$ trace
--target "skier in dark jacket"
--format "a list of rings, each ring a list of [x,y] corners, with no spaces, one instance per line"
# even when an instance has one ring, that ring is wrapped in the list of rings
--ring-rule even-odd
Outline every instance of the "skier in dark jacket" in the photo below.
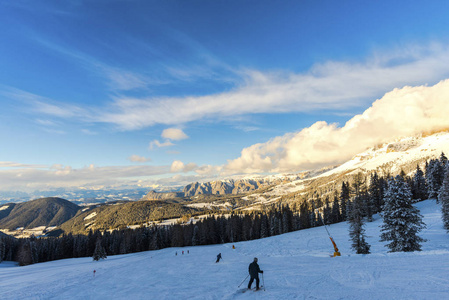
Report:
[[[263,271],[261,271],[259,265],[257,264],[258,260],[257,258],[254,258],[254,261],[249,265],[249,269],[250,279],[248,286],[248,289],[251,289],[251,286],[255,278],[256,282],[256,290],[259,290],[259,273],[263,273]]]
[[[221,254],[220,252],[217,256],[217,257],[216,263],[220,262],[219,261],[222,257],[221,258]]]

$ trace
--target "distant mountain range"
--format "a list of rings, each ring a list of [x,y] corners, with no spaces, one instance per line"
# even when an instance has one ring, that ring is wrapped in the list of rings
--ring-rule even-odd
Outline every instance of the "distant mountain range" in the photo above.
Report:
[[[189,198],[201,195],[234,195],[243,194],[266,187],[287,183],[297,180],[307,178],[321,174],[334,167],[328,167],[319,170],[302,172],[297,174],[284,174],[264,176],[258,175],[252,176],[248,176],[241,178],[220,180],[208,182],[197,182],[186,185],[182,191],[178,192],[157,192],[153,190],[147,193],[141,200],[163,200],[181,198]]]
[[[293,203],[308,193],[316,192],[322,196],[330,195],[341,187],[343,181],[351,182],[357,172],[367,176],[375,170],[380,176],[395,175],[402,171],[412,176],[417,164],[423,166],[428,159],[438,157],[444,152],[449,155],[449,133],[441,132],[430,135],[421,135],[399,139],[388,143],[378,145],[356,155],[350,160],[339,166],[291,175],[252,176],[200,183],[198,182],[187,185],[182,191],[161,193],[154,191],[149,192],[140,199],[144,201],[115,201],[85,206],[79,206],[69,201],[59,198],[49,197],[21,203],[9,203],[0,205],[0,229],[15,229],[19,227],[30,228],[41,226],[59,226],[64,232],[85,233],[90,229],[100,229],[104,230],[146,223],[157,220],[176,218],[186,215],[208,214],[219,210],[224,211],[256,208],[260,205],[282,202]]]
[[[28,193],[22,192],[12,192],[2,191],[0,194],[0,204],[12,202],[22,202],[40,198],[53,197],[68,199],[77,204],[97,203],[101,203],[122,200],[126,200],[133,201],[141,199],[148,191],[148,188],[122,189],[98,189],[94,190],[84,189],[67,189],[61,188],[56,190],[46,191],[37,191]],[[159,191],[165,191],[162,187]]]

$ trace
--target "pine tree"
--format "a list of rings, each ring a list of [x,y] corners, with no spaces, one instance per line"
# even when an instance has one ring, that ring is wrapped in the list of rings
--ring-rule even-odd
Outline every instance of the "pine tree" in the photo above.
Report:
[[[370,245],[366,242],[365,237],[365,231],[363,227],[364,226],[363,217],[363,202],[361,196],[356,196],[352,202],[350,211],[348,215],[348,220],[350,224],[350,228],[349,235],[351,239],[352,243],[351,248],[358,254],[370,254]]]
[[[331,212],[331,208],[329,202],[329,198],[327,197],[326,196],[325,203],[323,210],[323,220],[326,225],[331,224],[331,218],[332,220]]]
[[[437,198],[439,190],[440,190],[442,182],[443,176],[443,169],[442,165],[438,159],[432,159],[429,163],[426,170],[426,178],[428,189],[429,198]]]
[[[340,207],[337,194],[334,195],[334,196],[331,213],[331,223],[337,223],[341,221],[342,221],[341,215],[340,212]]]
[[[268,220],[266,215],[264,213],[261,218],[261,228],[260,237],[263,238],[267,237],[269,236],[268,229]]]
[[[340,203],[342,220],[345,221],[347,218],[347,203],[349,202],[350,194],[348,183],[343,182],[342,185],[340,195]]]
[[[4,243],[3,238],[0,237],[0,263],[2,262],[5,255],[6,246],[5,245],[5,241]]]
[[[448,159],[444,153],[443,151],[440,156],[440,163],[444,166],[442,167],[446,166],[446,165],[448,161]]]
[[[192,239],[192,246],[196,246],[199,245],[200,241],[199,234],[199,229],[198,225],[195,225],[194,227]]]
[[[27,239],[23,239],[20,244],[18,251],[17,257],[17,261],[18,261],[20,266],[22,266],[29,265],[33,263],[33,259],[30,245],[30,241]]]
[[[448,233],[449,231],[449,164],[446,164],[444,178],[440,192],[438,197],[440,202],[442,206],[442,218],[445,230],[446,229]]]
[[[304,201],[300,206],[299,225],[299,229],[304,229],[309,228],[311,227],[309,215],[309,207],[306,201]]]
[[[416,171],[412,180],[412,197],[413,199],[418,201],[427,199],[427,187],[426,182],[423,171],[420,168],[417,164]]]
[[[383,194],[382,196],[383,191],[381,181],[378,176],[377,172],[375,172],[371,174],[370,179],[368,190],[368,197],[370,198],[370,202],[372,203],[375,208],[373,213],[377,213],[381,211],[381,208],[383,204]]]
[[[400,175],[390,179],[388,188],[385,194],[384,205],[382,210],[383,223],[381,231],[381,242],[387,241],[391,243],[386,245],[390,250],[390,252],[404,252],[421,251],[421,242],[426,241],[417,234],[425,227],[419,210],[412,205],[412,197],[410,188]]]
[[[101,243],[101,241],[99,238],[96,242],[96,244],[92,258],[94,259],[92,260],[99,261],[100,259],[104,259],[107,257],[106,252],[104,248]]]

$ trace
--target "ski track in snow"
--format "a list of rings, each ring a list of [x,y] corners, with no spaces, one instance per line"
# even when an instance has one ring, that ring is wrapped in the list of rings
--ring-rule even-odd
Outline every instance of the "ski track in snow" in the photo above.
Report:
[[[67,259],[21,267],[15,267],[6,262],[0,264],[0,299],[408,299],[449,299],[449,279],[447,275],[449,268],[448,249],[449,235],[443,230],[439,205],[432,199],[417,204],[427,225],[421,236],[427,239],[422,252],[404,253],[390,253],[379,240],[381,218],[375,215],[375,221],[366,225],[367,242],[371,245],[371,255],[356,255],[350,248],[347,223],[334,224],[328,227],[342,253],[342,257],[330,258],[333,248],[324,228],[319,227],[253,241],[235,243],[236,249],[230,244],[165,249],[124,255],[109,256],[106,260],[95,262],[90,258]],[[241,291],[248,285],[248,277],[238,289],[238,286],[248,274],[248,265],[257,256],[264,274],[260,276],[261,286],[265,280],[266,291]],[[221,252],[224,260],[215,263],[216,255]],[[96,272],[95,279],[92,272],[95,268]]]

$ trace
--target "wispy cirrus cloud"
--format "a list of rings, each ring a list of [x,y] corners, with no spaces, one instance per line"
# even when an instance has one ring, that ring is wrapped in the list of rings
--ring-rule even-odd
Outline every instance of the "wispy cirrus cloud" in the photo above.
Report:
[[[5,86],[1,86],[0,93],[3,97],[16,101],[19,101],[21,109],[33,113],[38,113],[42,115],[46,115],[61,118],[82,118],[85,120],[89,119],[90,113],[90,108],[84,108],[80,106],[66,103],[45,97],[32,93],[12,87]],[[43,125],[51,125],[51,123],[56,124],[56,122],[52,120],[37,119],[37,122]]]
[[[97,121],[115,124],[126,130],[132,130],[160,124],[175,125],[203,119],[219,119],[246,114],[269,113],[304,112],[323,110],[343,111],[351,107],[358,107],[389,90],[409,84],[413,85],[437,81],[449,75],[449,46],[433,44],[426,47],[411,46],[407,49],[376,54],[362,62],[336,62],[332,61],[315,65],[308,71],[303,73],[281,72],[262,72],[254,70],[244,70],[240,72],[241,84],[233,90],[221,93],[202,96],[168,97],[135,98],[125,97],[116,97],[108,109],[98,115]]]
[[[430,82],[433,83],[449,75],[449,46],[441,44],[432,44],[425,46],[413,46],[383,53],[378,52],[361,62],[330,61],[315,65],[307,72],[297,73],[284,71],[274,72],[262,72],[255,70],[242,70],[236,73],[240,79],[240,83],[232,90],[220,93],[201,96],[166,97],[152,97],[134,98],[116,94],[112,101],[100,107],[78,106],[61,102],[18,90],[11,89],[1,92],[11,97],[32,103],[32,108],[39,113],[61,118],[71,118],[86,122],[96,122],[112,124],[124,130],[135,130],[159,124],[178,125],[203,119],[218,120],[251,114],[266,113],[307,112],[325,110],[343,114],[348,108],[366,105],[372,99],[392,89],[406,85],[416,85]],[[147,79],[142,76],[99,65],[110,77],[116,79],[115,85],[124,89],[144,86]],[[169,142],[154,141],[152,147],[170,146]],[[81,60],[91,60],[81,56]],[[76,58],[79,54],[73,54]]]

